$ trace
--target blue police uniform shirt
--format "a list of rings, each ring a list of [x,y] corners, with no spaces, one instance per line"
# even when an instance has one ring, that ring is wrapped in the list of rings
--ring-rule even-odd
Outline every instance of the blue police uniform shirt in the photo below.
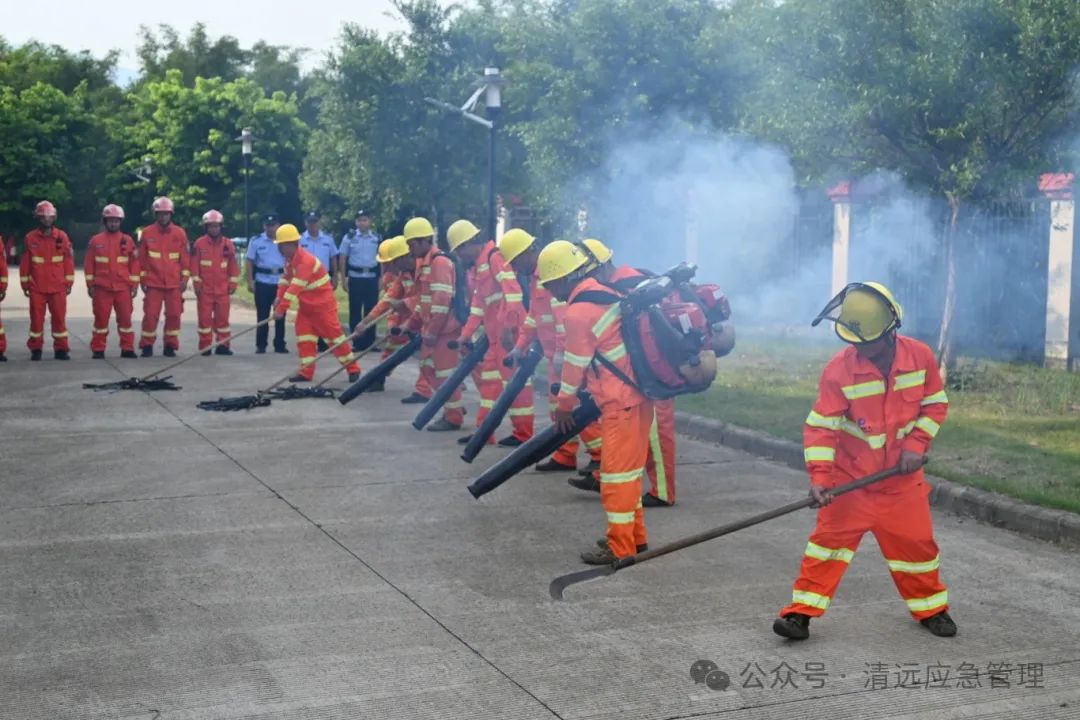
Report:
[[[333,276],[334,274],[334,266],[331,260],[338,255],[338,249],[332,236],[320,231],[318,237],[312,237],[309,232],[305,230],[301,235],[300,246],[317,257],[322,264],[324,269]]]
[[[277,245],[263,233],[250,242],[246,252],[246,259],[256,267],[255,276],[256,282],[261,283],[277,285],[281,278],[281,273],[284,269],[286,262]],[[260,268],[279,271],[275,273],[262,273],[257,270]]]
[[[340,254],[345,257],[347,266],[354,268],[361,268],[362,270],[348,269],[348,278],[371,278],[376,276],[378,263],[377,259],[378,249],[381,239],[379,235],[371,230],[362,233],[358,229],[354,229],[343,237],[340,250]]]

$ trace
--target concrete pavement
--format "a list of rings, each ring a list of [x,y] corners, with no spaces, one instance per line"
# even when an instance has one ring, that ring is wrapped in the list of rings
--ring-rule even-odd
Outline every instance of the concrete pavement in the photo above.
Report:
[[[521,475],[477,502],[464,485],[505,450],[486,449],[471,467],[461,462],[452,436],[417,433],[408,425],[416,409],[399,405],[415,368],[392,378],[386,393],[362,397],[345,408],[326,400],[282,402],[246,413],[207,413],[194,407],[200,400],[250,393],[289,371],[296,356],[255,356],[250,336],[238,341],[236,358],[197,358],[174,372],[180,392],[94,394],[80,384],[143,375],[167,360],[120,361],[113,333],[106,363],[89,359],[90,319],[81,277],[72,300],[73,362],[28,362],[25,303],[15,281],[2,309],[11,360],[0,371],[0,718],[231,718],[555,718],[605,720],[699,718],[1080,718],[1080,560],[1075,553],[951,516],[937,516],[943,569],[961,635],[951,640],[934,638],[908,618],[871,536],[865,540],[827,617],[812,624],[810,641],[792,646],[771,634],[771,619],[787,600],[814,515],[802,512],[570,590],[564,603],[550,601],[546,588],[552,577],[581,568],[576,555],[604,532],[598,499],[567,487],[564,476]],[[680,439],[679,506],[646,512],[653,545],[789,502],[806,492],[803,473],[726,448]],[[699,659],[717,664],[709,683],[695,683],[690,668]],[[187,304],[183,350],[194,348],[194,307]],[[237,310],[232,325],[241,329],[253,317]]]

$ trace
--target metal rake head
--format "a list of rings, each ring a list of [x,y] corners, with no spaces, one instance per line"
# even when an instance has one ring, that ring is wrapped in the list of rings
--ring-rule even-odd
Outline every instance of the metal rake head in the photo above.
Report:
[[[104,391],[113,392],[121,390],[160,391],[176,391],[182,389],[170,381],[171,375],[161,378],[146,379],[138,378],[129,378],[125,380],[101,384],[83,383],[84,389],[91,389],[99,392]]]
[[[257,407],[268,406],[271,404],[271,399],[261,394],[230,398],[220,398],[217,400],[200,402],[197,407],[204,410],[225,412],[245,410],[249,410]]]
[[[290,400],[311,398],[322,399],[332,399],[336,396],[334,389],[323,387],[301,387],[293,385],[285,388],[275,390],[267,394],[268,397],[280,400]]]

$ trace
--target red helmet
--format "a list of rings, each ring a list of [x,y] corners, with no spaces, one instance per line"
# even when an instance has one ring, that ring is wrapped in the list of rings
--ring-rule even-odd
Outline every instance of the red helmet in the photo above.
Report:
[[[102,215],[103,219],[111,218],[122,219],[125,217],[123,208],[115,204],[108,204],[103,208]]]
[[[152,208],[155,213],[160,212],[174,213],[174,206],[172,201],[165,195],[154,200]]]
[[[202,219],[203,225],[214,223],[219,224],[223,224],[224,218],[221,212],[211,209],[203,215]]]
[[[54,218],[58,215],[55,207],[50,201],[41,201],[36,205],[34,213],[35,217],[50,216]]]

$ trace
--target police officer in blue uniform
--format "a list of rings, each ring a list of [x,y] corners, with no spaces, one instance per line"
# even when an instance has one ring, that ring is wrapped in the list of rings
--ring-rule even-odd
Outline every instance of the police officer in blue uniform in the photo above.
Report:
[[[355,328],[366,314],[376,305],[379,299],[379,266],[377,261],[378,247],[382,238],[372,230],[370,217],[366,211],[361,210],[356,215],[355,228],[343,237],[339,253],[339,269],[343,284],[349,296],[349,326]],[[354,341],[354,351],[362,350],[370,346],[375,340],[375,327],[373,326]]]
[[[246,252],[247,286],[255,299],[257,319],[261,322],[270,316],[277,292],[279,282],[285,267],[285,260],[273,239],[280,222],[277,214],[269,213],[263,219],[264,232],[249,242]],[[279,353],[288,353],[285,338],[285,319],[274,321],[274,352]],[[265,325],[256,329],[256,354],[266,353],[269,331],[269,327]]]
[[[332,236],[321,231],[321,214],[315,211],[310,211],[305,218],[306,231],[301,234],[300,246],[315,256],[322,264],[331,279],[332,287],[336,289],[338,281],[336,270],[337,265],[338,247]],[[317,344],[318,353],[324,351],[328,347],[323,339],[319,338]]]

